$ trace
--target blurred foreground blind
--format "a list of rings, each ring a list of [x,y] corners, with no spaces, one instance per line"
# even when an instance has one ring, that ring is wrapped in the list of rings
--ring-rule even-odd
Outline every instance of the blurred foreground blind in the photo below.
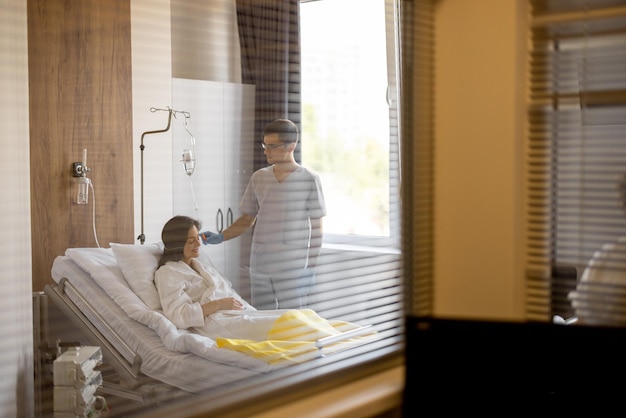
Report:
[[[402,2],[402,57],[401,61],[402,77],[402,111],[401,129],[404,134],[401,141],[402,205],[402,216],[403,264],[405,275],[405,311],[407,315],[430,316],[433,310],[433,269],[434,247],[433,241],[434,211],[433,181],[434,151],[434,27],[435,1],[427,0],[414,2]]]
[[[529,76],[530,100],[528,111],[527,174],[527,318],[533,320],[545,320],[556,314],[566,318],[578,317],[578,323],[626,325],[626,39],[626,0],[557,1],[553,0],[531,0],[532,20]]]

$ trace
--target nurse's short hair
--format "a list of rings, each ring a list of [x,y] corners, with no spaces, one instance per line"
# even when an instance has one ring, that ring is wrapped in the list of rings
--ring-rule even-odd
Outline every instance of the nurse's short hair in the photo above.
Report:
[[[278,134],[280,142],[289,143],[297,143],[299,139],[299,131],[297,125],[289,119],[276,119],[270,123],[266,126],[264,132],[264,136],[270,134]]]

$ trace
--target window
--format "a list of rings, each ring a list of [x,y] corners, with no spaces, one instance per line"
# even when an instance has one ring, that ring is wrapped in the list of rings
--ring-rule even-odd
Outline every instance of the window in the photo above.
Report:
[[[419,193],[428,194],[430,149],[422,147],[413,128],[421,122],[415,115],[401,127],[410,139],[409,153],[400,153],[400,145],[407,146],[401,134],[400,101],[407,110],[422,86],[411,86],[406,97],[400,94],[400,66],[413,78],[413,12],[414,2],[402,2],[407,11],[402,34],[409,43],[400,63],[400,0],[317,1],[302,6],[350,6],[350,11],[326,12],[340,19],[334,26],[318,19],[314,24],[316,34],[335,26],[342,29],[334,37],[349,35],[361,40],[342,47],[344,56],[331,73],[339,77],[329,86],[351,85],[350,94],[333,95],[316,110],[305,105],[303,121],[300,117],[300,69],[293,59],[299,50],[299,0],[231,0],[208,2],[138,0],[120,4],[108,22],[123,23],[125,37],[108,36],[92,26],[102,10],[97,2],[84,2],[72,8],[71,20],[58,21],[60,1],[50,1],[50,8],[29,8],[29,18],[39,11],[45,24],[28,26],[39,35],[31,46],[48,50],[49,43],[72,34],[60,52],[82,49],[108,38],[127,48],[124,58],[128,72],[124,78],[133,88],[116,90],[126,111],[123,127],[132,129],[132,141],[118,141],[116,145],[142,144],[127,155],[138,164],[121,164],[130,203],[135,202],[135,230],[141,225],[141,245],[144,237],[144,179],[146,185],[147,245],[159,241],[162,224],[173,215],[186,214],[199,219],[211,231],[214,203],[228,220],[231,198],[236,209],[243,187],[262,152],[257,128],[263,127],[264,117],[275,117],[285,109],[305,124],[304,161],[324,176],[324,191],[334,198],[349,195],[349,202],[330,203],[329,214],[341,213],[341,217],[325,225],[332,242],[325,242],[308,306],[325,318],[372,326],[377,338],[357,347],[269,373],[259,373],[241,360],[242,367],[225,365],[217,360],[191,372],[178,368],[180,357],[195,358],[192,354],[175,354],[166,348],[184,351],[190,346],[159,346],[155,328],[169,325],[164,321],[125,335],[122,350],[109,339],[120,323],[140,325],[123,315],[111,321],[104,311],[84,318],[68,303],[49,310],[50,335],[40,329],[41,341],[101,345],[105,358],[102,376],[107,383],[102,391],[115,416],[251,416],[289,401],[332,389],[379,372],[397,371],[403,362],[405,289],[421,279],[432,280],[430,255],[431,203]],[[50,101],[42,100],[45,89],[31,90],[30,104],[44,110],[61,102],[71,109],[88,99],[90,88],[92,70],[106,88],[110,80],[102,68],[116,65],[120,57],[105,52],[93,54],[85,65],[73,66],[86,77],[65,77],[59,90],[77,93],[52,95]],[[119,203],[117,190],[96,179],[90,206],[81,211],[81,218],[92,220],[88,233],[63,234],[69,249],[92,233],[104,248],[120,238],[108,232],[119,223],[99,207]],[[241,240],[213,247],[212,260],[243,296],[248,284],[250,242]],[[408,221],[406,248],[419,255],[410,265],[421,270],[404,281],[403,253],[400,248],[400,157],[420,159],[419,169],[407,167],[408,176],[401,186],[409,208],[403,221]],[[111,101],[94,102],[81,119],[69,111],[66,116],[75,121],[74,132],[91,126],[90,114],[107,115]],[[39,372],[47,389],[39,397],[51,413],[53,406],[50,356],[44,351]],[[45,80],[68,66],[54,52],[45,55]],[[80,136],[106,152],[93,152],[94,168],[103,153],[108,158],[119,154],[120,147]],[[143,342],[153,343],[170,358],[156,365],[150,353],[137,348]],[[183,167],[180,150],[192,150],[196,163],[193,177]],[[113,309],[121,299],[98,296],[75,301],[80,308],[92,301],[104,302]],[[123,274],[116,264],[109,264],[115,278],[105,283],[125,286]],[[410,289],[418,302],[428,301],[431,293],[417,286]],[[375,69],[375,79],[360,80],[363,68]],[[339,124],[327,129],[320,123],[338,117],[347,129]],[[176,377],[160,380],[154,369],[166,369]],[[259,51],[270,52],[260,64],[249,65]],[[263,72],[265,84],[251,82],[245,77]],[[194,103],[190,127],[184,118],[188,103]],[[143,134],[159,133],[146,141],[148,151],[144,162]],[[66,152],[77,144],[72,138],[61,143]],[[69,181],[54,193],[68,197]],[[97,335],[91,322],[101,323],[104,335]],[[430,31],[432,15],[419,21]],[[138,236],[127,228],[123,231],[129,241]],[[77,265],[70,273],[89,274]],[[242,25],[251,30],[244,43]],[[78,232],[85,222],[72,221]],[[133,362],[123,373],[117,366]],[[303,94],[310,98],[311,89],[308,83]],[[365,217],[349,224],[355,214]],[[119,120],[111,118],[111,126],[119,126]],[[278,102],[283,107],[264,108]],[[200,388],[193,386],[198,382],[209,384]],[[54,135],[60,137],[66,123]],[[433,115],[424,111],[426,121]],[[302,25],[311,24],[304,16]]]
[[[402,360],[403,334],[403,287],[399,243],[400,208],[399,204],[400,168],[399,74],[395,70],[401,65],[398,49],[400,39],[398,2],[380,1],[367,3],[376,6],[376,16],[380,15],[379,34],[387,47],[380,46],[376,60],[386,101],[377,106],[380,126],[370,148],[354,147],[353,154],[369,158],[380,149],[384,150],[375,162],[377,180],[371,190],[364,189],[368,196],[375,195],[372,201],[383,208],[375,217],[384,219],[378,226],[356,231],[338,230],[337,235],[359,238],[359,248],[329,248],[324,268],[320,273],[320,288],[312,307],[325,317],[372,324],[381,337],[372,344],[343,352],[305,364],[248,379],[247,373],[235,374],[239,380],[193,396],[182,395],[176,388],[150,381],[140,388],[124,386],[129,382],[122,381],[103,390],[115,415],[134,416],[204,416],[208,414],[219,416],[250,416],[287,400],[316,393],[400,364]],[[133,35],[118,41],[127,46],[132,45],[133,90],[121,90],[121,96],[132,101],[133,125],[149,113],[150,106],[164,107],[171,105],[169,85],[177,86],[177,78],[192,79],[199,72],[203,76],[195,80],[235,84],[241,81],[231,74],[231,67],[240,67],[239,63],[233,64],[237,51],[231,42],[233,38],[234,9],[242,4],[243,0],[202,3],[177,0],[158,3],[143,0],[131,2],[132,10],[124,8],[117,15],[129,29],[132,18]],[[430,189],[421,186],[430,180],[428,169],[429,149],[424,150],[416,139],[415,130],[408,129],[414,153],[407,153],[405,158],[421,157],[420,170],[407,168],[406,172],[413,174],[402,184],[408,200],[424,210],[406,211],[410,227],[407,246],[423,259],[410,261],[413,268],[418,261],[430,265],[428,257],[432,252],[421,250],[432,245],[427,232],[431,229],[431,214],[425,213],[433,206],[417,192],[418,188],[428,194]],[[171,201],[182,202],[175,193],[189,190],[189,179],[179,188],[170,176],[171,172],[188,176],[181,168],[180,147],[169,144],[167,135],[162,135],[162,141],[150,141],[151,159],[158,175],[149,180],[156,191],[147,196],[156,199],[147,205],[154,209],[150,214],[158,234],[162,222],[178,210]],[[200,170],[221,168],[223,158],[218,154],[226,147],[216,139],[231,138],[233,134],[220,132],[220,135],[205,136],[203,146],[198,139],[197,149],[208,144],[211,152],[194,176],[194,183]],[[73,10],[70,30],[54,36],[91,32],[93,28],[80,18],[82,13],[101,17],[95,3],[83,3]],[[86,340],[83,335],[73,339],[75,328],[57,308],[51,318],[51,325],[64,337],[63,341],[97,344]],[[352,13],[343,16],[342,29],[350,31],[350,24],[359,22],[361,7],[365,2],[352,3]],[[194,118],[216,119],[214,126],[216,130],[228,128],[221,113],[211,109],[204,113],[193,113]],[[288,3],[282,0],[249,0],[248,5],[263,9]],[[115,188],[102,187],[97,200],[104,202],[117,202]],[[101,67],[116,63],[116,54],[106,55],[88,70],[102,73]],[[76,90],[76,95],[60,95],[59,103],[67,99],[74,106],[85,99],[85,88]],[[59,28],[57,1],[44,14],[54,25],[35,25]],[[413,35],[413,13],[407,13],[409,19],[402,32],[409,41]],[[98,217],[104,226],[101,238],[106,236],[107,226],[117,221],[104,212]],[[407,48],[402,66],[410,71],[414,50]],[[141,122],[137,126],[163,127],[164,118],[156,117],[145,125]],[[199,196],[214,199],[216,195],[207,188],[196,188]],[[117,373],[109,367],[103,367],[107,379],[115,381]],[[88,127],[91,118],[76,118],[76,127]],[[119,151],[116,147],[107,148],[107,141],[100,141],[110,157]],[[407,274],[411,281],[423,277],[432,278],[425,268],[417,277]],[[183,26],[185,36],[175,38],[173,28]],[[31,104],[49,103],[31,95]],[[44,368],[45,377],[50,381],[50,362]],[[189,135],[183,132],[184,147],[189,146]],[[423,86],[412,86],[410,94],[421,90]],[[421,301],[428,298],[429,292],[420,292]],[[27,138],[20,129],[14,129],[20,138]],[[68,234],[69,243],[74,243],[76,234]],[[101,114],[106,114],[108,102],[104,101]],[[326,29],[324,22],[317,22],[318,30]],[[138,358],[130,355],[133,365],[139,365]],[[420,240],[413,228],[427,236]],[[419,22],[430,31],[430,25],[423,19]],[[255,40],[266,40],[267,30]],[[44,396],[49,404],[52,400],[52,392]],[[24,32],[21,44],[24,53],[26,37]],[[83,43],[71,41],[72,47],[80,47]],[[131,178],[132,170],[128,167],[125,178]],[[207,49],[207,38],[216,44]],[[57,56],[53,53],[48,56],[56,64]],[[412,118],[411,123],[418,127],[418,118]],[[173,122],[177,129],[181,127],[181,120]],[[45,48],[48,43],[44,40],[37,46]],[[413,2],[403,2],[403,6],[413,7]],[[258,136],[244,135],[252,140],[259,140]],[[369,242],[377,248],[362,248]],[[135,341],[143,339],[143,335],[135,334]],[[202,373],[198,380],[207,379],[207,374]],[[112,238],[104,238],[103,244],[108,244]],[[20,208],[24,206],[24,199],[19,199]],[[257,141],[253,149],[261,151]],[[73,79],[63,86],[73,86]],[[221,177],[214,170],[211,177]],[[24,389],[20,384],[14,392]],[[422,76],[423,68],[415,71]],[[141,162],[143,183],[143,153]],[[183,197],[193,197],[193,191]],[[425,111],[426,120],[432,115]],[[90,212],[82,211],[88,219]],[[65,188],[57,192],[65,195]],[[402,98],[404,105],[411,102]],[[211,379],[220,373],[211,373]],[[143,211],[141,225],[143,236]],[[209,216],[203,215],[208,224]]]
[[[300,3],[300,12],[302,68],[302,163],[320,174],[325,192],[328,214],[324,220],[325,242],[399,247],[398,226],[399,185],[398,114],[396,75],[396,35],[393,2],[384,0],[326,0]],[[360,18],[353,19],[356,9]]]
[[[314,290],[309,295],[308,306],[322,317],[372,326],[377,335],[372,342],[340,353],[265,374],[256,374],[244,368],[232,373],[222,373],[225,383],[212,376],[218,384],[194,397],[174,389],[161,391],[161,385],[144,405],[128,402],[114,405],[115,410],[129,414],[154,412],[162,416],[178,416],[181,409],[192,416],[196,407],[220,417],[235,413],[245,417],[248,408],[258,411],[263,405],[276,406],[275,395],[326,390],[349,380],[400,364],[402,359],[404,311],[403,306],[402,256],[399,246],[399,111],[395,69],[399,64],[396,2],[378,0],[367,2],[372,8],[368,14],[376,18],[379,44],[372,63],[364,64],[351,54],[333,71],[341,82],[353,82],[355,66],[376,66],[379,79],[375,105],[370,96],[353,98],[352,102],[366,104],[368,116],[360,115],[363,110],[355,108],[355,116],[363,116],[363,120],[350,119],[336,112],[319,116],[322,121],[340,116],[348,127],[363,125],[365,120],[379,119],[375,128],[364,129],[365,136],[376,130],[372,138],[365,137],[368,147],[358,143],[363,137],[348,138],[340,131],[341,137],[348,147],[344,156],[336,151],[345,144],[321,142],[318,150],[332,156],[334,151],[353,166],[357,157],[373,163],[358,162],[358,166],[369,166],[371,177],[351,177],[349,189],[335,188],[342,185],[330,176],[334,170],[343,170],[345,165],[312,167],[326,175],[323,192],[339,197],[357,184],[360,189],[354,196],[366,195],[368,199],[350,202],[349,218],[367,203],[377,210],[368,214],[381,222],[364,230],[336,229],[336,235],[359,237],[358,245],[325,246],[317,264]],[[206,230],[214,230],[213,204],[225,215],[231,207],[236,211],[247,179],[235,178],[235,174],[249,177],[261,151],[259,134],[249,134],[263,125],[264,117],[275,118],[287,109],[298,117],[299,111],[297,54],[298,48],[298,1],[239,1],[201,6],[184,1],[171,2],[172,76],[167,80],[172,88],[172,107],[180,111],[191,111],[191,131],[197,139],[194,148],[197,164],[192,179],[180,166],[180,150],[191,146],[182,121],[172,121],[172,212],[201,218]],[[222,270],[239,293],[250,287],[248,272],[250,244],[241,239],[210,248],[212,261]],[[239,36],[241,53],[240,78],[232,75],[228,65],[221,71],[210,72],[207,63],[231,63],[218,55],[195,54],[193,49],[217,51],[234,34]],[[351,2],[352,11],[339,14],[341,33],[352,31],[352,25],[362,23],[353,16],[362,10],[363,2]],[[341,94],[325,102],[324,107],[339,109],[348,107]],[[370,88],[369,83],[361,84],[351,91],[364,95]],[[316,137],[304,136],[301,145],[315,147]],[[318,20],[315,24],[315,33],[328,29],[330,25]],[[154,99],[152,83],[143,93]],[[133,54],[146,53],[138,42]],[[328,209],[330,214],[342,209],[343,204]],[[139,74],[156,71],[151,64]],[[322,132],[305,125],[303,132]],[[316,3],[334,5],[342,3],[330,0]],[[358,38],[366,35],[355,28],[353,35]],[[247,86],[253,88],[254,98],[249,99]],[[260,72],[265,78],[256,84]],[[352,173],[340,172],[342,179]],[[221,31],[222,26],[228,26],[231,31]],[[181,408],[177,401],[190,404]],[[387,34],[392,42],[387,49]],[[238,132],[246,124],[245,133]],[[236,20],[237,25],[225,25]],[[219,79],[225,74],[232,78]],[[333,225],[340,228],[341,220]]]
[[[550,314],[558,314],[566,318],[578,318],[578,323],[626,325],[625,317],[616,310],[625,309],[624,284],[610,278],[624,276],[626,257],[623,240],[626,235],[625,192],[626,154],[626,17],[624,1],[555,2],[535,0],[531,2],[533,8],[532,43],[530,70],[530,91],[528,155],[528,270],[528,295],[527,310],[529,318],[544,319]],[[595,283],[577,285],[577,281],[586,282],[590,279]],[[587,266],[593,257],[595,266]]]

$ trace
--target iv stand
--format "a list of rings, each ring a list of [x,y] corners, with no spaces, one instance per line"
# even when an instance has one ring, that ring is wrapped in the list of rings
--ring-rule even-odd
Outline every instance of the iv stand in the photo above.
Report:
[[[145,150],[144,141],[145,134],[146,135],[161,133],[167,132],[170,129],[172,116],[173,114],[175,118],[177,113],[182,113],[187,118],[191,117],[188,112],[174,110],[168,107],[167,109],[160,109],[152,107],[150,110],[151,112],[162,111],[168,111],[168,115],[167,126],[161,130],[147,131],[142,133],[141,138],[140,150],[141,152],[140,166],[141,176],[141,200],[140,198],[141,206],[141,232],[137,239],[139,239],[142,246],[145,242],[144,225],[144,148]]]

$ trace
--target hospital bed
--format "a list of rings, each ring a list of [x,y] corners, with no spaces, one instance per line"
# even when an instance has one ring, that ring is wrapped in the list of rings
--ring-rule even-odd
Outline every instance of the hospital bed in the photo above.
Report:
[[[55,284],[45,286],[44,292],[88,341],[90,345],[100,346],[106,363],[115,370],[116,381],[104,381],[102,391],[142,402],[147,401],[143,387],[148,383],[165,385],[183,393],[200,393],[212,388],[263,374],[287,366],[290,362],[270,363],[241,352],[219,348],[212,339],[184,330],[177,329],[158,309],[152,309],[135,291],[138,285],[130,286],[134,279],[127,280],[130,274],[147,275],[136,269],[122,268],[111,248],[73,248],[55,259],[51,271]],[[307,361],[363,344],[374,337],[376,333],[368,326],[362,326],[346,322],[330,321],[337,324],[338,334],[315,341],[316,352],[310,352],[297,361]],[[159,254],[158,244],[139,245],[117,244],[117,249],[123,248],[127,257],[135,266],[145,264],[149,273],[153,274]],[[211,262],[204,253],[200,259],[205,265]]]

